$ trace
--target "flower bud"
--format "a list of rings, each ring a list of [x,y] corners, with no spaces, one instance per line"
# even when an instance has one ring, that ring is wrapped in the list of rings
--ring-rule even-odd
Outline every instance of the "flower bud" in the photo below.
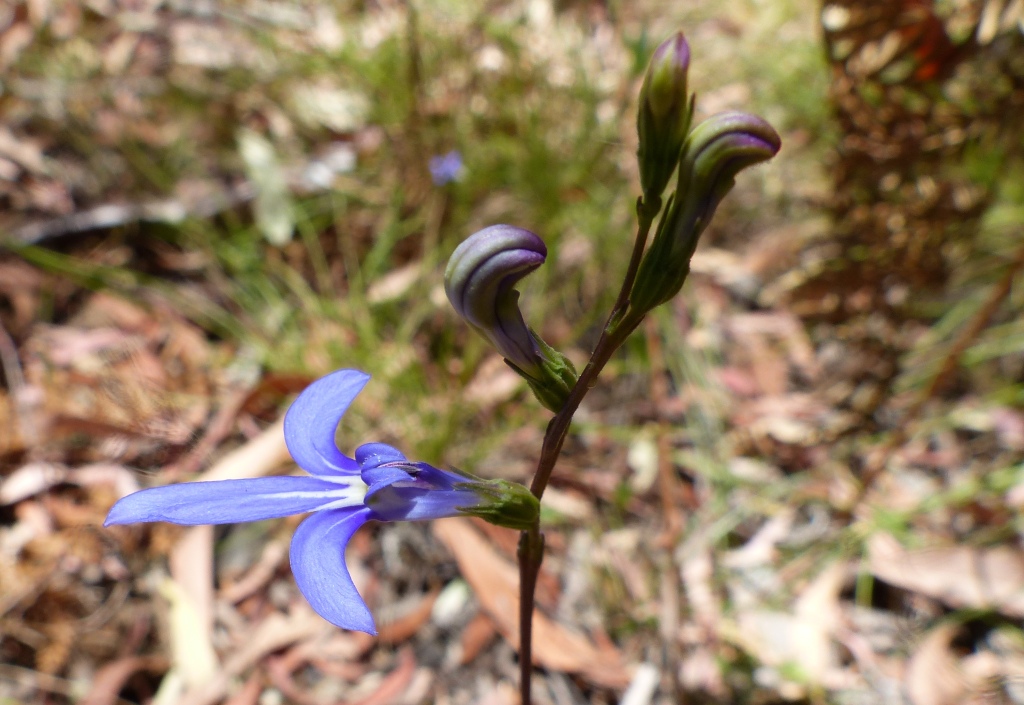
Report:
[[[687,74],[690,57],[689,46],[680,31],[655,49],[641,88],[638,121],[639,144],[638,153],[642,189],[645,201],[654,201],[660,197],[676,167],[692,116],[692,104],[687,92]]]
[[[558,412],[575,383],[578,376],[570,361],[545,343],[526,323],[518,306],[519,292],[513,288],[516,283],[543,263],[546,257],[546,246],[537,235],[524,229],[508,225],[494,225],[475,233],[458,246],[451,256],[445,272],[445,291],[456,312],[501,353],[508,364],[528,382],[537,397],[546,408]]]
[[[687,137],[680,160],[677,190],[659,226],[651,246],[641,264],[631,296],[631,306],[638,311],[645,312],[670,299],[678,292],[689,272],[689,263],[699,239],[722,199],[733,188],[735,176],[743,169],[771,158],[778,152],[781,142],[777,133],[767,122],[756,116],[739,112],[728,112],[715,115],[697,126]]]

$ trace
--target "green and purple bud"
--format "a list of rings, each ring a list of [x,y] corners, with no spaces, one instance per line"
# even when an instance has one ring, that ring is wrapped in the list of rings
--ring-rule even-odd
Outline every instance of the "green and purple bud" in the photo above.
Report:
[[[658,46],[652,57],[641,89],[638,116],[638,131],[639,139],[638,158],[644,202],[657,202],[676,168],[692,117],[692,100],[687,91],[687,75],[690,59],[689,47],[682,33],[678,32]]]
[[[526,324],[518,305],[519,293],[514,287],[524,277],[543,263],[547,253],[544,243],[536,234],[524,229],[508,225],[493,225],[473,234],[458,246],[450,258],[445,273],[445,291],[453,307],[471,326],[500,352],[510,366],[527,381],[540,402],[547,408],[556,412],[562,407],[578,377],[570,361],[548,345]]]
[[[692,130],[686,139],[680,160],[677,190],[661,221],[651,246],[641,264],[631,296],[631,306],[635,311],[645,312],[670,299],[679,291],[689,272],[689,264],[701,234],[712,218],[719,203],[734,185],[736,175],[745,168],[770,159],[779,151],[781,141],[776,131],[764,119],[738,111],[715,114]]]

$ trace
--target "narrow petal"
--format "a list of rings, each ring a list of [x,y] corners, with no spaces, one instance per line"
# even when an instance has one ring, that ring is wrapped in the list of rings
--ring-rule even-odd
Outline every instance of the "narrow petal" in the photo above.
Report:
[[[403,482],[380,487],[375,484],[373,493],[367,493],[366,506],[372,510],[373,518],[382,521],[411,521],[436,519],[461,515],[459,508],[476,506],[482,499],[473,491],[425,489],[419,486],[403,486]]]
[[[290,550],[291,567],[298,587],[315,611],[326,620],[341,628],[362,631],[372,635],[376,634],[374,621],[368,608],[356,589],[345,563],[345,548],[351,537],[372,515],[365,509],[354,510],[338,509],[314,514],[300,524],[293,537]]]
[[[476,493],[464,487],[458,487],[471,479],[450,471],[441,470],[423,462],[403,462],[363,470],[362,477],[369,487],[364,500],[365,505],[373,510],[373,517],[381,521],[424,520],[455,516],[461,514],[458,508],[474,506],[483,500]]]
[[[163,521],[186,525],[219,524],[254,521],[343,506],[360,506],[365,492],[365,484],[356,476],[332,481],[310,477],[285,476],[250,479],[184,483],[142,490],[123,498],[112,507],[105,521],[105,526],[142,522]]]
[[[462,514],[458,509],[462,507],[471,507],[480,502],[480,498],[472,491],[409,491],[405,498],[407,506],[401,517],[402,521],[417,521],[438,519],[448,517],[458,516]]]
[[[287,447],[295,462],[309,473],[316,475],[349,474],[359,472],[357,463],[343,454],[336,446],[335,436],[339,422],[349,406],[370,379],[369,375],[358,370],[344,369],[330,374],[312,383],[296,399],[286,413],[284,430]]]

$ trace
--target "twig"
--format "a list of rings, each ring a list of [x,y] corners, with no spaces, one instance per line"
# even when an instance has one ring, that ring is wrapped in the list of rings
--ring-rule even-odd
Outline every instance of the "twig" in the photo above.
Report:
[[[251,388],[247,385],[228,390],[202,437],[188,453],[165,469],[164,474],[168,481],[178,480],[183,476],[195,474],[211,454],[232,430],[239,412],[249,396]]]
[[[14,342],[0,320],[0,363],[4,372],[7,383],[12,395],[16,397],[24,385],[24,379]]]
[[[250,181],[239,181],[231,184],[212,184],[210,192],[196,196],[184,193],[177,197],[134,203],[107,203],[63,216],[33,220],[9,229],[9,233],[0,232],[0,244],[31,245],[49,239],[102,229],[117,227],[137,222],[151,222],[177,224],[188,218],[209,218],[255,199],[256,189]],[[290,189],[300,194],[329,191],[329,181],[325,176],[351,172],[354,151],[350,143],[338,141],[333,143],[318,157],[288,166],[284,169],[284,175]]]
[[[14,410],[17,415],[17,425],[22,431],[22,441],[27,448],[32,448],[39,444],[39,429],[36,425],[31,405],[26,394],[25,375],[22,371],[22,364],[17,358],[17,347],[7,331],[0,320],[0,366],[7,381],[7,387],[10,391],[10,397],[14,405]]]
[[[33,446],[38,439],[38,433],[30,418],[29,412],[26,408],[25,382],[15,343],[0,319],[0,367],[4,374],[16,412],[23,439],[26,445]]]

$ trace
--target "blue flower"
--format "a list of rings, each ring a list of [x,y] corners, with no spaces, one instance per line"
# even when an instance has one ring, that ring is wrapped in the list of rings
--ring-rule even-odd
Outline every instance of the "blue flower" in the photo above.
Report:
[[[465,514],[511,514],[502,510],[529,493],[510,483],[486,482],[408,460],[399,450],[382,443],[369,443],[357,448],[354,460],[341,453],[335,443],[335,433],[342,415],[369,380],[369,375],[355,370],[339,370],[311,384],[295,401],[286,414],[284,428],[286,444],[294,460],[312,476],[285,476],[176,484],[143,490],[121,499],[110,510],[104,526],[157,521],[188,525],[233,523],[271,519],[299,513],[312,512],[298,527],[291,542],[290,563],[299,589],[317,613],[339,627],[376,634],[373,618],[351,579],[344,560],[345,547],[354,533],[368,521],[426,520]],[[512,513],[522,514],[523,508],[517,505]]]
[[[458,151],[453,150],[445,154],[432,157],[429,161],[428,167],[434,184],[438,186],[442,186],[458,180],[461,176],[463,171],[463,163],[461,155]]]

